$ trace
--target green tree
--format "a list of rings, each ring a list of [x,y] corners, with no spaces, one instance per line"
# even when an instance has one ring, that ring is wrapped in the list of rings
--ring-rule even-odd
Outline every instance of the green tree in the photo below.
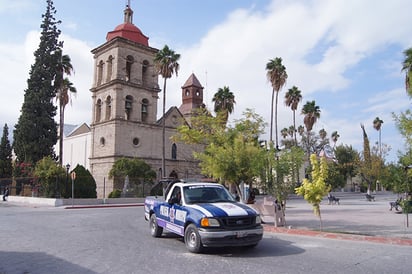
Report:
[[[405,58],[402,63],[402,71],[405,71],[405,87],[407,92],[410,97],[412,97],[412,47],[407,49],[403,52],[405,57]]]
[[[60,193],[64,188],[64,182],[63,178],[65,178],[66,174],[66,170],[62,167],[57,164],[49,155],[37,162],[34,170],[34,174],[37,180],[41,190],[42,194],[46,197],[51,198],[51,197],[56,198],[60,197]]]
[[[13,171],[12,158],[12,150],[10,142],[8,138],[9,133],[7,124],[5,124],[3,128],[3,134],[1,138],[0,147],[0,186],[10,184],[11,182],[12,175]]]
[[[343,176],[345,183],[349,178],[351,182],[352,191],[354,191],[355,187],[352,179],[356,176],[357,172],[357,165],[359,162],[359,153],[351,146],[345,145],[347,146],[341,145],[335,148],[335,154],[337,162],[337,166],[338,172]]]
[[[400,133],[405,140],[406,146],[409,151],[412,147],[412,111],[409,109],[404,112],[402,112],[398,115],[393,114],[393,116],[395,120],[396,125]]]
[[[56,51],[60,50],[63,44],[58,41],[60,31],[56,26],[61,23],[54,18],[56,11],[51,0],[47,0],[47,7],[41,26],[42,29],[39,47],[34,53],[35,61],[30,70],[27,89],[25,91],[21,114],[15,127],[13,147],[18,161],[35,163],[46,156],[50,156],[55,157],[54,149],[57,139],[57,125],[54,119],[56,112],[56,108],[53,104],[53,99],[56,94],[55,88],[53,85],[56,75],[55,69],[57,61]]]
[[[181,141],[187,144],[198,144],[206,146],[213,142],[220,142],[218,141],[224,130],[221,126],[220,122],[217,118],[212,116],[207,110],[201,108],[194,111],[194,115],[191,119],[190,125],[186,124],[179,126],[177,132],[172,138],[173,142],[177,142]]]
[[[381,156],[377,147],[372,147],[372,152],[369,144],[369,140],[363,125],[361,125],[362,131],[363,131],[364,149],[358,165],[358,171],[362,179],[367,185],[367,193],[369,194],[374,189],[375,185],[380,178],[384,176],[386,171],[383,158]]]
[[[286,83],[288,76],[286,71],[286,67],[282,63],[282,58],[278,57],[269,60],[266,66],[266,75],[268,79],[272,86],[271,112],[270,133],[270,142],[273,142],[272,134],[273,132],[273,116],[274,98],[276,92],[275,113],[275,136],[276,140],[275,147],[277,150],[279,146],[278,141],[277,115],[278,96],[281,89]]]
[[[329,192],[330,188],[326,183],[328,176],[328,166],[325,157],[321,157],[320,162],[319,163],[315,154],[311,154],[310,158],[312,169],[312,182],[305,178],[301,186],[296,188],[295,189],[297,195],[303,196],[306,201],[312,205],[315,215],[319,217],[320,225],[320,230],[322,230],[322,220],[321,215],[320,204],[324,196]]]
[[[326,184],[329,185],[331,190],[338,189],[339,189],[345,186],[346,183],[344,175],[340,173],[339,167],[338,163],[337,163],[333,161],[329,161],[327,162],[328,166],[328,177],[326,181]]]
[[[165,119],[166,107],[165,109],[166,101],[166,85],[167,79],[172,77],[173,73],[174,74],[178,75],[178,71],[180,66],[178,62],[180,58],[180,54],[176,53],[166,45],[165,45],[163,49],[157,52],[154,59],[155,66],[158,73],[162,76],[164,80],[163,87],[163,102],[162,125],[162,171],[163,177],[166,177],[165,158]]]
[[[248,108],[243,114],[244,118],[235,121],[234,126],[226,129],[221,127],[220,121],[206,112],[200,113],[192,118],[191,122],[191,126],[185,125],[178,128],[178,133],[174,136],[173,140],[193,144],[202,144],[206,148],[200,152],[194,152],[195,158],[199,160],[202,174],[206,176],[218,179],[223,183],[231,184],[238,188],[241,182],[251,185],[252,181],[261,175],[264,163],[264,152],[259,145],[259,136],[263,134],[264,126],[263,118]]]
[[[214,178],[218,178],[223,182],[230,184],[234,184],[238,189],[241,182],[249,185],[251,190],[254,179],[260,176],[264,161],[264,152],[260,147],[258,141],[259,136],[263,133],[264,125],[263,119],[258,115],[249,109],[243,113],[244,118],[236,121],[234,127],[226,130],[222,130],[212,138],[215,138],[206,146],[204,151],[199,153],[195,153],[195,157],[200,160],[200,165],[203,174]],[[241,197],[244,199],[247,197]]]
[[[136,158],[131,159],[125,158],[121,158],[116,160],[111,169],[109,173],[109,178],[114,178],[115,184],[114,188],[123,190],[126,180],[129,180],[129,188],[125,190],[131,193],[135,196],[144,196],[144,190],[143,188],[145,183],[152,184],[154,179],[156,178],[156,173],[147,163],[140,159]],[[143,190],[141,192],[138,188],[139,185],[141,185]]]
[[[373,122],[373,125],[374,129],[378,131],[379,133],[379,151],[380,155],[382,155],[382,151],[381,134],[381,128],[383,123],[383,119],[382,121],[379,117],[376,117]]]
[[[234,111],[235,98],[234,94],[231,92],[228,86],[224,86],[223,88],[219,88],[212,99],[214,103],[214,110],[217,116],[217,117],[221,116],[222,123],[226,126],[228,120],[229,114],[230,114]]]
[[[269,161],[272,161],[271,165],[275,172],[270,173],[273,177],[271,181],[275,182],[270,192],[271,193],[275,194],[278,201],[285,205],[289,194],[293,193],[297,182],[299,181],[298,171],[301,167],[303,163],[304,157],[304,152],[300,147],[294,146],[289,149],[286,149],[281,151],[277,151],[273,149],[268,150],[268,157]]]
[[[66,76],[65,78],[64,75],[70,76],[74,70],[69,55],[63,55],[61,49],[56,51],[57,58],[56,73],[54,84],[57,94],[56,98],[59,102],[59,158],[59,163],[62,167],[63,156],[64,118],[65,108],[68,103],[71,102],[71,98],[70,94],[72,93],[76,94],[77,90]]]
[[[285,102],[286,106],[290,107],[293,113],[293,128],[296,129],[296,112],[298,106],[302,99],[301,91],[295,86],[293,86],[293,87],[289,89],[287,93],[285,95]],[[296,130],[294,130],[294,135],[295,145],[297,145],[297,143]]]

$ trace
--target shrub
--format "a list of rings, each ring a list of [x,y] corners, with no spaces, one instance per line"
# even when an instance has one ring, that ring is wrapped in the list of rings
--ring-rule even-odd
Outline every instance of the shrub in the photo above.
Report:
[[[120,198],[121,196],[121,190],[117,189],[114,189],[108,196],[108,198]]]
[[[76,178],[74,182],[74,197],[77,198],[96,198],[97,196],[96,187],[96,183],[93,177],[90,172],[80,165],[77,165],[75,169],[72,171],[76,172]]]

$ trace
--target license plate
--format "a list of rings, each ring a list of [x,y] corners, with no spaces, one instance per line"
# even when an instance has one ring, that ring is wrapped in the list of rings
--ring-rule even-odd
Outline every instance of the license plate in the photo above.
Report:
[[[236,232],[236,237],[238,238],[242,238],[247,236],[247,232],[242,231],[240,232]]]

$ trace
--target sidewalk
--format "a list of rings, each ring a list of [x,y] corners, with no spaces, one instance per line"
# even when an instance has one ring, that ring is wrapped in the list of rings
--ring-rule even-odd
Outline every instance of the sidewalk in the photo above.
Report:
[[[322,231],[320,228],[320,222],[318,217],[314,215],[311,204],[309,204],[301,197],[294,196],[287,201],[286,210],[286,226],[276,228],[273,223],[269,222],[265,223],[265,231],[269,232],[293,234],[298,235],[322,237],[338,239],[359,240],[366,240],[374,242],[407,245],[412,245],[412,214],[409,214],[409,227],[406,226],[406,215],[394,210],[390,211],[389,202],[396,200],[396,195],[389,193],[379,193],[375,195],[375,201],[370,202],[366,200],[364,193],[341,193],[337,192],[332,194],[340,199],[340,204],[333,204],[329,205],[326,198],[321,204]]]

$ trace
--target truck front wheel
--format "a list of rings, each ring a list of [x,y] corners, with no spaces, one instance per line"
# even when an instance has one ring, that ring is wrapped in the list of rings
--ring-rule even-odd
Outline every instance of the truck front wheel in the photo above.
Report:
[[[197,229],[195,225],[191,224],[189,225],[188,225],[185,231],[185,235],[184,240],[185,240],[185,244],[187,248],[190,252],[197,253],[201,252],[203,247],[201,241],[200,236]]]
[[[152,214],[150,217],[149,223],[151,236],[155,237],[159,237],[161,236],[163,232],[163,228],[158,226],[156,216],[155,214]]]

